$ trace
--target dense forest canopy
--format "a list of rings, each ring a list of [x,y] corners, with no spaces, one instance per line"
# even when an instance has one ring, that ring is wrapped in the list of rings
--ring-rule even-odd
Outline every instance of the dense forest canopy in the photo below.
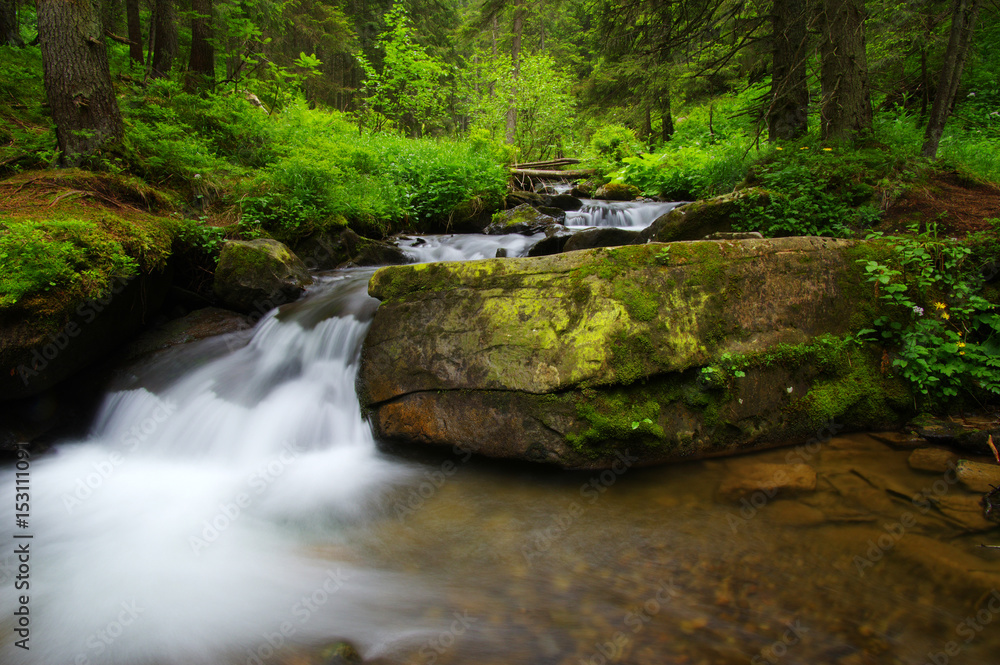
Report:
[[[994,116],[977,117],[970,97],[980,109],[996,97],[998,16],[994,6],[980,7],[980,0],[923,0],[903,3],[854,0],[781,0],[749,2],[732,0],[438,0],[240,0],[95,0],[84,3],[3,1],[0,5],[0,38],[13,49],[41,49],[49,102],[66,164],[105,142],[121,140],[110,86],[140,86],[158,78],[175,77],[188,92],[254,94],[269,112],[280,112],[300,94],[310,105],[347,112],[362,130],[418,136],[485,136],[517,147],[517,160],[544,159],[580,152],[594,133],[609,125],[626,125],[652,150],[670,140],[684,111],[724,98],[714,122],[743,118],[747,127],[773,140],[795,139],[816,128],[828,140],[852,140],[872,126],[874,112],[909,113],[927,130],[925,154],[932,157],[957,97],[965,120],[987,128]],[[72,70],[86,79],[87,102],[59,80],[59,72]],[[21,79],[8,56],[5,80]]]

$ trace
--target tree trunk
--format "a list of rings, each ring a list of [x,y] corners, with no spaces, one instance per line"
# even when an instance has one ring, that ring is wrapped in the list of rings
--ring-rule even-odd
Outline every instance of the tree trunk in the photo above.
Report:
[[[130,42],[129,49],[130,60],[135,63],[142,65],[143,61],[143,55],[142,36],[140,18],[139,0],[125,0],[128,37]]]
[[[807,41],[807,0],[774,0],[772,8],[773,57],[771,93],[771,102],[767,115],[769,140],[773,142],[780,140],[793,140],[807,133],[807,114],[809,98],[806,67]]]
[[[516,140],[517,116],[516,98],[520,67],[520,58],[521,40],[523,28],[523,6],[524,0],[514,0],[514,8],[511,51],[513,86],[510,103],[507,113],[506,126],[506,143],[514,144]]]
[[[213,0],[192,0],[192,10],[194,14],[192,21],[192,40],[188,71],[185,81],[185,87],[189,92],[214,87],[215,79],[215,58],[214,47],[212,43],[213,33]]]
[[[154,14],[155,18],[154,23],[155,38],[153,42],[153,55],[150,75],[153,79],[167,76],[171,69],[178,50],[178,33],[175,4],[174,0],[155,0]]]
[[[43,63],[44,84],[55,124],[62,166],[77,166],[83,157],[121,139],[123,131],[122,121],[112,85],[100,9],[99,0],[37,0],[38,31]]]
[[[16,0],[0,0],[0,45],[14,46],[23,47],[24,43],[20,35],[19,25]]]
[[[821,109],[821,133],[824,140],[845,140],[854,138],[857,134],[872,127],[872,111],[865,43],[865,24],[866,12],[863,0],[824,0],[820,18],[822,28],[821,67],[822,100]]]
[[[935,158],[943,131],[955,99],[977,19],[981,0],[955,0],[949,40],[937,85],[929,120],[925,133],[925,140],[922,150],[922,155],[927,158]]]

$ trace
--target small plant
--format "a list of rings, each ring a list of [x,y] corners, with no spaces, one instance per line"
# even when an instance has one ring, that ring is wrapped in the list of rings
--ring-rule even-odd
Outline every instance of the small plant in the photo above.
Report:
[[[892,243],[899,263],[894,267],[872,260],[862,261],[869,282],[875,284],[881,299],[891,307],[891,313],[878,318],[874,321],[883,338],[899,344],[899,356],[892,363],[918,392],[934,402],[945,401],[958,396],[960,392],[1000,394],[1000,317],[995,306],[979,294],[983,279],[976,266],[968,261],[973,250],[955,240],[938,238],[936,223],[930,223],[926,233],[910,237],[870,234],[869,239],[883,239]]]

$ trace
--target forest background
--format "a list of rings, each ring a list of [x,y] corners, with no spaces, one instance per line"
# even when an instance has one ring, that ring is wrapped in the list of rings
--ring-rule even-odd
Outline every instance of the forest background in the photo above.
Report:
[[[900,2],[849,0],[482,0],[344,0],[35,0],[0,1],[0,315],[23,318],[57,310],[50,300],[92,297],[118,277],[159,269],[170,255],[194,255],[194,265],[209,275],[225,238],[275,237],[291,244],[345,228],[375,239],[403,231],[446,231],[462,215],[498,210],[508,193],[511,164],[569,156],[583,158],[593,187],[613,181],[632,194],[691,201],[757,185],[768,192],[768,204],[747,209],[741,224],[766,235],[854,235],[909,229],[934,260],[923,286],[979,294],[995,257],[1000,149],[1000,12],[995,4],[974,0]],[[974,219],[960,225],[946,206],[906,216],[892,212],[911,196],[946,198],[956,185],[978,206]],[[949,357],[932,359],[922,377],[947,384],[966,344],[940,330],[921,333],[917,354],[947,345]],[[980,386],[997,386],[990,303],[976,300],[966,330],[983,325]],[[956,252],[941,232],[966,241],[946,275],[944,258]],[[873,281],[898,279],[889,265],[871,269]],[[904,346],[907,339],[901,326],[882,335]]]

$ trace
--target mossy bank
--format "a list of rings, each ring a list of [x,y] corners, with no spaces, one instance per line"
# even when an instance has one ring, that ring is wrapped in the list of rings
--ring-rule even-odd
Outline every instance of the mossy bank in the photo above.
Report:
[[[364,346],[359,384],[361,398],[379,435],[389,440],[465,447],[490,456],[548,462],[571,468],[597,468],[610,465],[625,449],[642,464],[722,454],[805,439],[833,421],[847,429],[895,427],[907,417],[913,403],[905,386],[882,368],[882,358],[854,344],[852,335],[878,310],[874,289],[864,286],[857,258],[884,248],[839,240],[803,237],[785,239],[687,242],[604,249],[525,259],[504,259],[383,268],[373,276],[368,290],[382,301]]]

